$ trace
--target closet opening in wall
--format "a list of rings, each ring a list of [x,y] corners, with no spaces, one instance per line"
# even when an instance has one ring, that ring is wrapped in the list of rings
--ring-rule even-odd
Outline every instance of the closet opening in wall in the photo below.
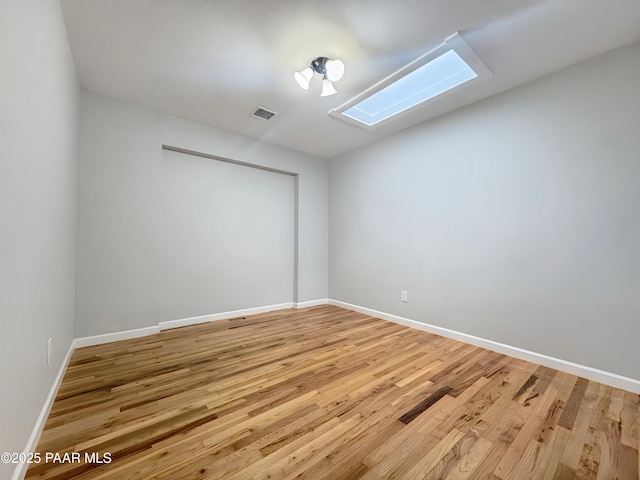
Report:
[[[160,310],[168,320],[294,302],[296,277],[296,204],[297,176],[291,173],[163,146],[162,154],[163,174],[161,188],[162,212],[160,252],[161,280],[158,300],[165,304]]]

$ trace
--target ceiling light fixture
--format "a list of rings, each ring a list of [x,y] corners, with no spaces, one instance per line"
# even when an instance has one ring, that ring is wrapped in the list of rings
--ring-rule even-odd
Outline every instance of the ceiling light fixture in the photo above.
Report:
[[[344,73],[345,68],[343,62],[339,60],[334,60],[327,57],[317,57],[311,61],[310,66],[301,71],[294,73],[294,77],[299,86],[308,91],[314,72],[323,76],[321,96],[329,96],[337,93],[333,83],[340,80]]]

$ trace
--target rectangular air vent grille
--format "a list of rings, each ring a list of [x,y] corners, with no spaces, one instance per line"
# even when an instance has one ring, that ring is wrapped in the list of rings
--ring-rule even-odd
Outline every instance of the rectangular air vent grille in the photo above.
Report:
[[[250,114],[254,117],[263,120],[267,121],[272,119],[273,117],[277,115],[277,113],[266,109],[262,107],[259,106]]]

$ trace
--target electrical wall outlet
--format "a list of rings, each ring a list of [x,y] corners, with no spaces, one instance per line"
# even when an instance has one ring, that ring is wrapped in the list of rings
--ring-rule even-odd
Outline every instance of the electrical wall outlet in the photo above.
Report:
[[[52,353],[52,338],[49,338],[47,344],[47,364],[49,365],[51,361]]]
[[[407,301],[408,303],[408,295],[407,291],[403,290],[402,292],[401,290],[401,301],[406,303]]]

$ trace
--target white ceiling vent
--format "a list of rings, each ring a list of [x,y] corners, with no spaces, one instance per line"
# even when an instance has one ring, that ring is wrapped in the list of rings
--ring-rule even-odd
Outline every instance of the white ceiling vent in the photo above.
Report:
[[[252,110],[251,116],[262,120],[267,121],[271,120],[273,117],[277,115],[277,113],[266,109],[262,107],[258,106],[253,112]]]

